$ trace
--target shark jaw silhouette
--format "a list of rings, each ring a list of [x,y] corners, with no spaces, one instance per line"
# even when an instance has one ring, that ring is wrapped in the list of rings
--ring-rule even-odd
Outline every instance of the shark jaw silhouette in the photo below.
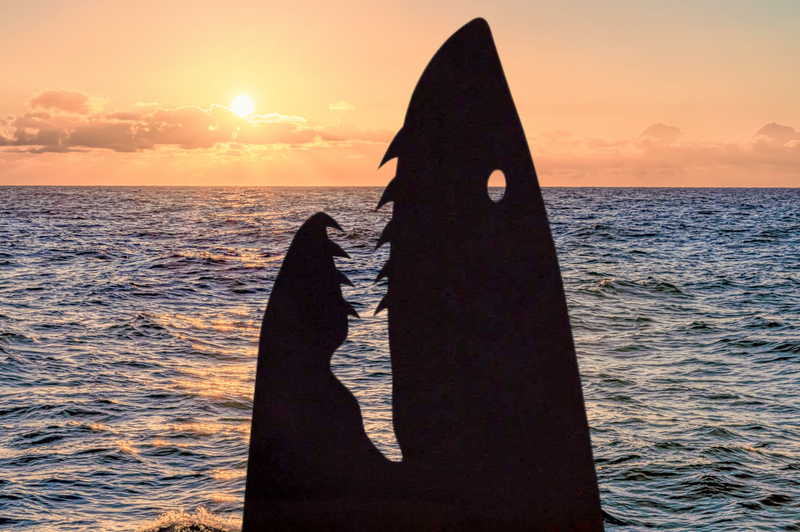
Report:
[[[330,361],[336,349],[345,341],[348,330],[348,315],[359,316],[342,295],[340,284],[352,284],[335,266],[334,256],[347,257],[346,253],[327,237],[327,228],[342,229],[328,214],[317,213],[305,222],[296,233],[277,276],[263,319],[260,338],[246,487],[243,529],[252,532],[264,530],[348,530],[360,522],[349,516],[350,512],[335,509],[338,500],[351,501],[362,515],[375,506],[371,501],[376,486],[383,485],[392,465],[374,446],[366,435],[358,402],[331,372]]]
[[[463,501],[476,522],[512,529],[602,530],[602,518],[580,379],[557,257],[530,151],[487,22],[477,18],[460,29],[442,46],[426,68],[411,98],[404,125],[389,147],[382,163],[397,157],[397,173],[384,192],[377,208],[393,201],[393,215],[377,244],[392,243],[389,259],[377,278],[388,277],[387,293],[375,312],[387,308],[393,373],[394,429],[407,466],[428,483],[433,497]],[[491,172],[500,169],[506,175],[506,193],[497,204],[488,197],[486,187]]]
[[[244,532],[275,530],[447,530],[523,530],[602,531],[602,519],[578,368],[555,249],[530,152],[486,21],[477,18],[456,32],[433,57],[414,91],[403,128],[389,147],[385,160],[398,157],[397,173],[378,204],[393,202],[393,216],[377,244],[391,243],[390,259],[377,277],[388,277],[388,291],[378,310],[388,308],[393,377],[394,428],[405,460],[400,464],[389,463],[367,439],[357,402],[330,371],[330,357],[346,338],[351,307],[342,296],[340,285],[349,282],[336,268],[332,257],[346,254],[327,238],[326,229],[339,225],[323,212],[315,215],[298,230],[279,272],[264,316],[259,347],[243,525]],[[485,192],[488,178],[496,168],[505,172],[507,188],[502,200],[494,204]]]

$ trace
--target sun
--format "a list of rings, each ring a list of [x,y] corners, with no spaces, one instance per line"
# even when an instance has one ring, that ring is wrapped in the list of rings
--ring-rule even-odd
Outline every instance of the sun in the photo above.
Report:
[[[249,116],[253,111],[255,106],[253,100],[249,97],[245,95],[239,95],[233,99],[232,104],[232,108],[233,112],[240,116],[245,117]]]

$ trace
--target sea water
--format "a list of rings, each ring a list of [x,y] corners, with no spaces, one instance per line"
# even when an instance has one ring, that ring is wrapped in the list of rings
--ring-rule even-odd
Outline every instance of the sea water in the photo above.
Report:
[[[99,531],[171,530],[180,523],[234,531],[241,518],[259,326],[271,287],[294,232],[309,215],[323,210],[339,221],[345,232],[330,234],[352,257],[336,261],[356,286],[342,288],[362,317],[351,320],[349,338],[334,357],[335,374],[358,396],[369,437],[391,460],[402,459],[391,426],[391,374],[385,313],[372,316],[386,284],[372,282],[388,255],[388,246],[372,251],[392,207],[374,212],[382,188],[52,188],[0,187],[0,531]],[[543,191],[560,261],[578,355],[607,530],[800,530],[800,190],[752,189],[636,189],[548,188]]]

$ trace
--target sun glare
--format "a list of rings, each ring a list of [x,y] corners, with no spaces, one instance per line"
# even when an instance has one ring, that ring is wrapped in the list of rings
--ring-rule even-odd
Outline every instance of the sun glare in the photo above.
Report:
[[[233,112],[240,116],[245,117],[249,116],[253,112],[254,108],[254,104],[253,100],[249,97],[245,95],[238,95],[232,102],[232,108]]]

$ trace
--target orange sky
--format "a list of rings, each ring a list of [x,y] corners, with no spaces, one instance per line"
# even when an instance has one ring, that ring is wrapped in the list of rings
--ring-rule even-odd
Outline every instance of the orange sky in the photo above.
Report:
[[[273,2],[141,1],[133,3],[81,0],[69,1],[3,2],[0,19],[0,184],[115,185],[385,185],[393,174],[393,162],[376,171],[385,146],[402,123],[413,88],[434,51],[461,25],[480,15],[490,22],[543,186],[800,186],[800,3],[795,0],[675,0],[668,2],[633,0],[492,1]],[[248,94],[256,103],[255,115],[243,120],[228,109],[234,96]]]

